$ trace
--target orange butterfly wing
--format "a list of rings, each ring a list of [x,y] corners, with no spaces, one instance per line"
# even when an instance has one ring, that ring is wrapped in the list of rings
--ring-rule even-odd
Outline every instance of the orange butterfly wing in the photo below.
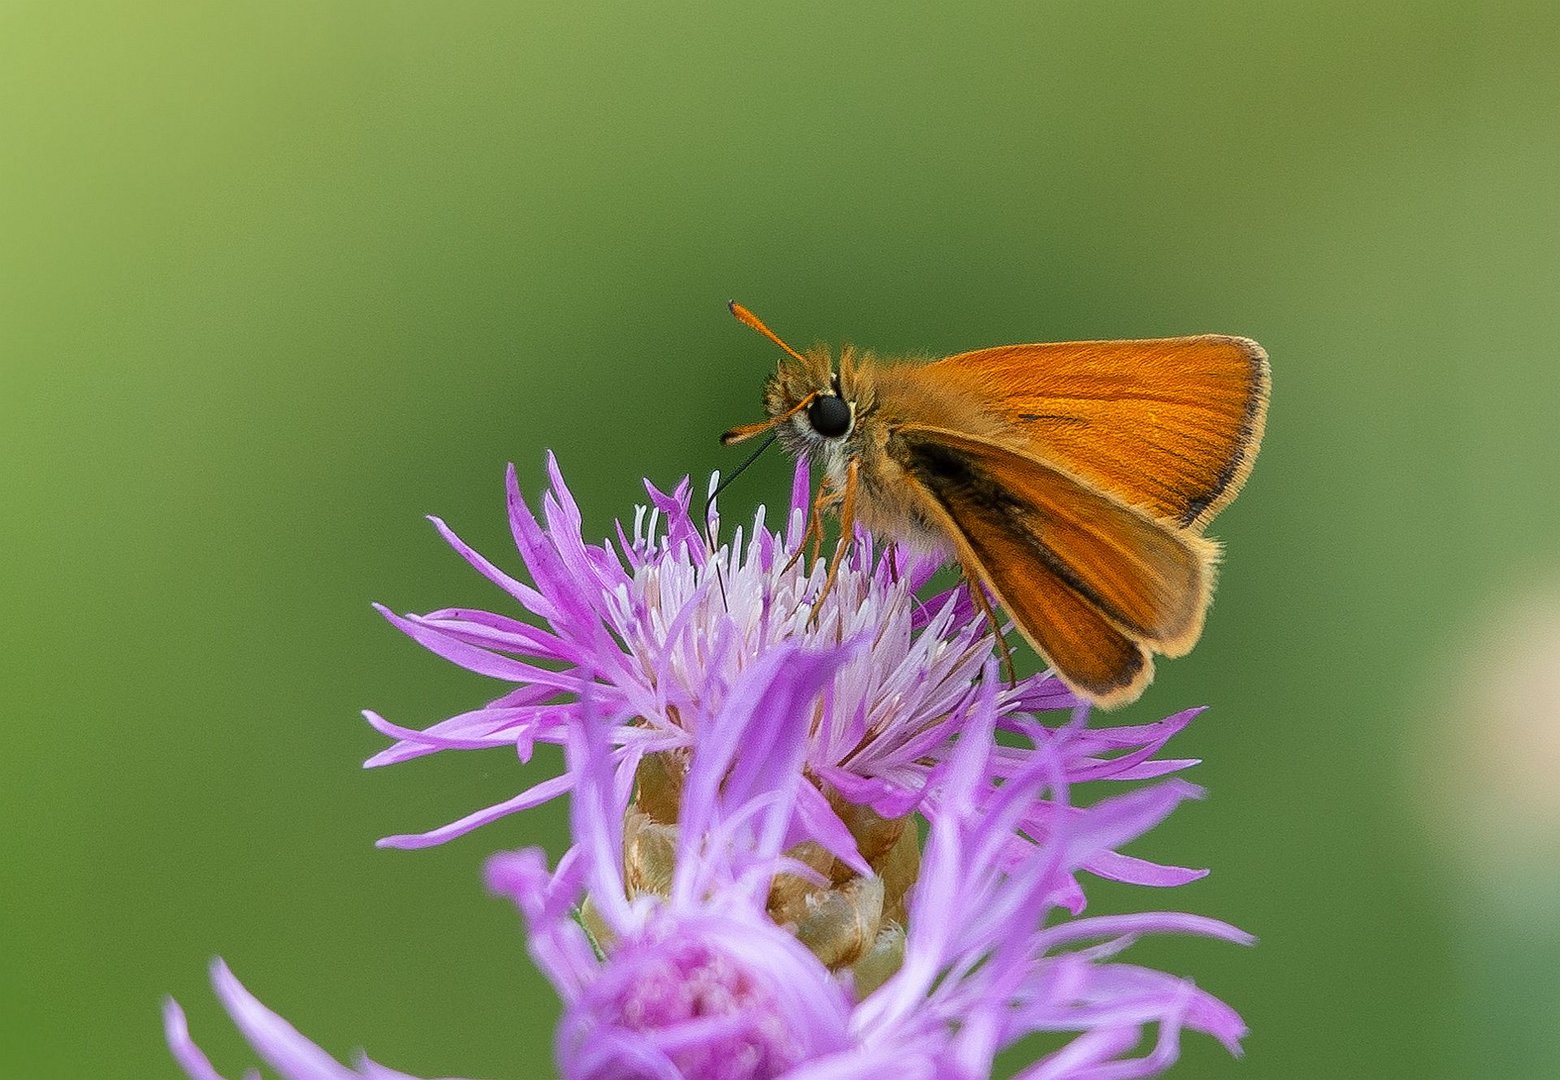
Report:
[[[1192,533],[1175,530],[1075,480],[1064,471],[984,439],[920,425],[902,424],[893,429],[888,450],[914,483],[924,512],[952,539],[964,566],[991,587],[1025,636],[1070,684],[1106,706],[1133,700],[1153,676],[1146,646],[1175,656],[1189,650],[1199,636],[1210,590],[1215,544]]]
[[[1165,339],[1014,345],[979,350],[945,358],[922,368],[925,374],[957,385],[1011,426],[1002,437],[1022,450],[1056,466],[1165,521],[1198,531],[1236,495],[1249,473],[1264,429],[1270,382],[1266,353],[1253,341],[1236,337],[1208,335]]]

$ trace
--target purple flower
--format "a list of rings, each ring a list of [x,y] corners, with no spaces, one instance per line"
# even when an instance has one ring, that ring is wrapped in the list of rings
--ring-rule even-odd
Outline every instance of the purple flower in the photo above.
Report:
[[[417,731],[366,715],[397,742],[368,762],[381,765],[447,749],[514,748],[524,764],[539,740],[563,745],[568,767],[507,801],[425,834],[387,838],[384,846],[426,847],[570,791],[572,845],[552,871],[535,848],[490,859],[488,886],[518,904],[528,926],[530,952],[565,1001],[554,1053],[565,1078],[846,1080],[894,1074],[955,1080],[988,1076],[996,1054],[1037,1032],[1065,1042],[1020,1075],[1033,1080],[1105,1080],[1156,1075],[1177,1058],[1182,1031],[1207,1032],[1236,1054],[1245,1028],[1233,1010],[1185,980],[1115,959],[1143,933],[1190,933],[1249,943],[1249,936],[1218,920],[1167,912],[1084,918],[1083,873],[1156,887],[1183,884],[1205,872],[1157,864],[1119,852],[1201,789],[1169,776],[1196,762],[1157,756],[1198,709],[1142,725],[1090,729],[1088,708],[1047,675],[1009,686],[997,677],[987,628],[963,587],[919,598],[935,567],[855,537],[830,598],[810,619],[824,571],[794,558],[803,540],[808,474],[799,466],[785,533],[768,531],[761,510],[748,537],[717,545],[718,520],[695,525],[686,481],[670,496],[649,488],[652,505],[611,543],[585,544],[577,508],[553,461],[539,524],[508,475],[510,524],[531,585],[508,576],[434,522],[469,563],[505,590],[529,619],[463,608],[386,618],[433,652],[512,686],[489,705]],[[218,994],[259,1055],[287,1078],[402,1078],[366,1059],[346,1069],[252,998],[219,961],[212,971]],[[170,1000],[166,1028],[175,1057],[194,1080],[217,1077]]]
[[[386,618],[426,648],[466,668],[514,685],[496,700],[420,731],[394,725],[370,711],[368,721],[398,741],[366,762],[375,767],[447,749],[513,748],[526,763],[537,741],[560,742],[587,694],[600,712],[621,717],[610,750],[621,780],[658,755],[687,756],[705,719],[723,712],[743,672],[798,642],[817,648],[855,643],[818,700],[786,722],[806,726],[805,769],[814,782],[796,793],[796,831],[859,873],[872,867],[872,846],[890,846],[899,833],[878,828],[878,819],[901,820],[927,800],[979,693],[978,676],[991,651],[988,627],[962,586],[922,599],[916,594],[936,569],[935,560],[876,550],[867,534],[859,534],[815,625],[808,619],[825,572],[793,557],[803,545],[809,473],[798,464],[785,532],[768,531],[761,508],[746,541],[742,532],[711,550],[720,525],[712,512],[702,533],[690,510],[690,485],[686,480],[669,496],[647,485],[652,507],[638,511],[631,530],[618,526],[616,543],[586,544],[579,511],[552,457],[548,458],[550,489],[542,498],[543,522],[528,511],[510,468],[507,480],[510,525],[530,586],[500,570],[434,519],[445,540],[540,626],[504,614],[460,608],[403,616],[381,608]],[[1080,722],[1085,708],[1055,677],[1038,676],[994,690],[998,725],[1045,742],[1067,781],[1149,779],[1195,763],[1153,757],[1197,713],[1193,709],[1150,725],[1089,730]],[[566,792],[574,780],[568,774],[544,779],[510,799],[428,832],[387,837],[381,845],[411,848],[440,843]],[[1202,872],[1158,865],[1103,849],[1080,868],[1100,876],[1147,885],[1181,884]],[[990,780],[1024,770],[1034,747],[1000,750],[992,762]],[[1045,734],[1024,714],[1067,709],[1075,719]],[[1029,841],[1016,833],[1008,838],[1011,858],[1021,857]],[[1079,910],[1083,893],[1075,888],[1069,905]]]
[[[663,895],[634,891],[624,877],[622,824],[630,797],[612,763],[613,717],[577,716],[566,731],[574,845],[551,874],[537,849],[494,857],[489,864],[489,886],[514,900],[527,918],[532,954],[565,999],[556,1049],[560,1070],[571,1080],[613,1077],[833,1078],[895,1076],[988,1077],[995,1054],[1033,1032],[1073,1032],[1076,1037],[1025,1072],[1025,1077],[1081,1080],[1154,1075],[1176,1059],[1182,1030],[1207,1031],[1236,1053],[1245,1028],[1234,1011],[1185,980],[1112,960],[1139,935],[1156,932],[1195,933],[1246,943],[1250,937],[1219,921],[1168,912],[1048,922],[1071,892],[1071,874],[1091,858],[1144,832],[1190,792],[1175,781],[1079,807],[1070,807],[1059,754],[1042,746],[999,787],[991,784],[998,714],[995,669],[989,669],[942,774],[920,875],[911,893],[900,968],[873,991],[860,995],[849,974],[833,972],[771,919],[765,905],[778,877],[811,873],[784,854],[807,743],[804,730],[785,721],[799,703],[824,690],[848,659],[839,649],[812,653],[792,643],[739,677],[731,708],[705,719],[686,777],[671,885]],[[1046,840],[1015,852],[1004,838],[1035,815],[1036,797],[1048,788]],[[574,914],[588,896],[603,930],[594,940]]]
[[[215,991],[234,1021],[261,1059],[286,1080],[413,1080],[417,1078],[379,1065],[360,1054],[356,1068],[344,1067],[251,995],[220,959],[213,962],[211,972]],[[164,1004],[165,1036],[175,1059],[192,1080],[223,1080],[190,1036],[184,1011],[171,997]],[[251,1071],[246,1076],[258,1079],[258,1073]]]

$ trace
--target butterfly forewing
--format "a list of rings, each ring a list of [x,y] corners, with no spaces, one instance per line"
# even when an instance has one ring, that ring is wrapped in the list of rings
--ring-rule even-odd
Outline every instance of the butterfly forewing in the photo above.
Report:
[[[1011,439],[1033,454],[1155,516],[1185,527],[1200,528],[1235,496],[1250,470],[1265,422],[1269,383],[1267,358],[1261,347],[1245,338],[1208,335],[1182,338],[1016,345],[980,350],[948,357],[922,369],[926,377],[953,380],[1012,426]]]

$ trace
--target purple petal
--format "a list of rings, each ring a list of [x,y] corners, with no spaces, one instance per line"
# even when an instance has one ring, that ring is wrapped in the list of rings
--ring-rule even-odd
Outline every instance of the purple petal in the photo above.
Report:
[[[1041,931],[1035,938],[1036,947],[1048,950],[1065,943],[1126,935],[1173,933],[1212,937],[1248,946],[1256,943],[1253,936],[1227,923],[1207,917],[1171,912],[1149,912],[1128,915],[1098,916],[1059,924]]]
[[[630,915],[623,875],[623,831],[632,771],[626,768],[621,775],[614,771],[607,733],[612,720],[599,716],[590,699],[584,702],[577,718],[569,724],[565,746],[569,777],[574,781],[575,793],[570,802],[571,834],[580,853],[586,882],[602,917],[622,933],[630,928]]]
[[[788,849],[803,838],[812,840],[857,873],[867,877],[875,873],[860,852],[857,841],[820,791],[811,784],[799,784],[796,793],[796,836],[786,836],[785,845]]]
[[[800,777],[801,755],[805,747],[808,716],[801,711],[845,658],[845,653],[807,653],[796,643],[774,649],[746,672],[729,695],[719,716],[702,726],[682,796],[680,836],[695,844],[717,811],[717,794],[731,804],[776,789],[776,780],[787,783]]]
[[[1019,1074],[1016,1080],[1076,1080],[1089,1075],[1089,1068],[1115,1059],[1135,1046],[1141,1040],[1141,1029],[1134,1025],[1094,1029],[1084,1033],[1060,1050],[1054,1052],[1035,1065]]]
[[[531,657],[577,664],[585,660],[585,655],[557,637],[529,624],[490,613],[465,609],[443,609],[420,616],[421,622],[476,646],[512,652]]]
[[[222,961],[218,959],[212,963],[211,975],[214,989],[236,1025],[262,1060],[289,1080],[349,1080],[353,1075],[352,1071],[338,1063],[279,1016],[266,1008],[245,989]]]
[[[1090,807],[1081,827],[1075,829],[1066,837],[1068,866],[1075,866],[1103,851],[1115,848],[1143,834],[1164,819],[1178,805],[1187,799],[1203,797],[1202,788],[1182,781],[1172,780],[1099,802]]]
[[[423,749],[482,749],[513,745],[521,732],[536,726],[554,726],[570,709],[569,705],[506,709],[482,709],[452,717],[426,730],[412,729],[393,724],[372,710],[366,710],[361,714],[376,731]],[[395,747],[369,758],[364,767],[372,767],[387,763],[383,760]],[[397,755],[393,760],[401,760],[405,755]]]
[[[1099,877],[1126,883],[1154,887],[1171,887],[1183,885],[1207,876],[1208,870],[1164,865],[1106,850],[1083,862],[1081,868]]]
[[[814,768],[817,775],[833,787],[850,802],[868,806],[883,817],[892,818],[902,817],[918,807],[924,798],[924,784],[919,782],[912,786],[901,785],[883,777],[863,777],[846,769],[834,766]]]
[[[544,618],[553,619],[557,614],[552,604],[537,591],[506,574],[464,542],[442,519],[430,515],[429,520],[444,539],[463,559],[481,574],[519,601],[528,610]]]
[[[577,690],[582,683],[579,679],[520,662],[467,644],[443,630],[427,625],[417,616],[402,617],[380,605],[374,607],[390,622],[431,652],[476,673],[513,682],[527,682],[552,686],[560,690]]]
[[[805,458],[799,457],[794,467],[789,512],[787,518],[787,527],[785,547],[787,551],[796,551],[803,540],[807,519],[811,509],[811,484],[810,467]]]
[[[539,783],[506,801],[475,812],[439,828],[421,834],[402,834],[385,837],[375,842],[378,848],[417,849],[439,845],[506,816],[541,804],[569,790],[573,785],[573,775],[566,774]]]
[[[208,1058],[190,1038],[185,1014],[175,1000],[170,997],[164,1000],[164,1025],[166,1041],[175,1060],[192,1080],[223,1080],[210,1063]]]

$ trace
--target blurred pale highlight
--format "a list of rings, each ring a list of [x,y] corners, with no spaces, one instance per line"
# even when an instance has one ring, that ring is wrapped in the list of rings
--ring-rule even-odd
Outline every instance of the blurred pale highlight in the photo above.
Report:
[[[1448,888],[1444,893],[1461,922],[1468,1031],[1475,1043],[1474,1056],[1501,1078],[1550,1078],[1560,1066],[1560,568],[1524,576],[1518,585],[1496,590],[1462,626],[1451,659],[1422,697],[1434,701],[1414,772]]]
[[[1560,889],[1546,895],[1531,888],[1545,879],[1560,883],[1560,574],[1534,580],[1499,604],[1491,604],[1469,621],[1457,658],[1435,687],[1440,696],[1439,729],[1431,734],[1422,783],[1447,853],[1484,884],[1492,900],[1504,900],[1520,908],[1531,903],[1560,913]]]

